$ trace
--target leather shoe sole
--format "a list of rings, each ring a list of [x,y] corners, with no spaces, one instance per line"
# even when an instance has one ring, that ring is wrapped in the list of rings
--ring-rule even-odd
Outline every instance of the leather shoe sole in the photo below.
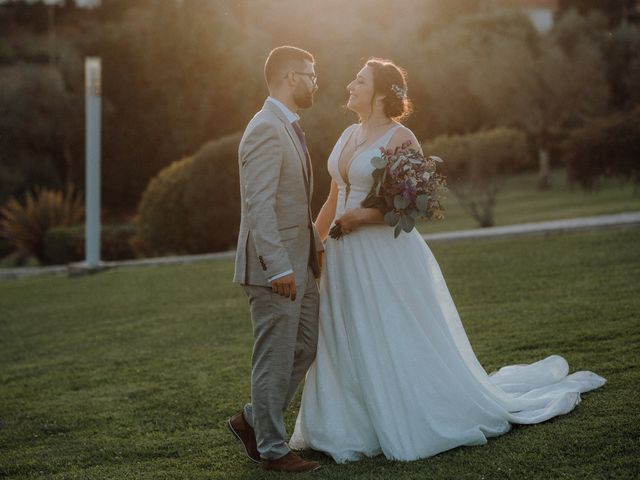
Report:
[[[255,459],[251,456],[244,443],[242,439],[239,435],[233,428],[231,424],[231,418],[227,418],[226,425],[228,429],[237,439],[242,445],[245,451],[246,456],[253,462],[257,464],[258,464],[262,463],[260,459]]]
[[[321,468],[320,463],[315,461],[307,461],[301,458],[300,456],[293,452],[289,452],[288,454],[281,458],[274,460],[262,459],[262,463],[261,465],[264,470],[279,471],[285,473],[313,472]]]

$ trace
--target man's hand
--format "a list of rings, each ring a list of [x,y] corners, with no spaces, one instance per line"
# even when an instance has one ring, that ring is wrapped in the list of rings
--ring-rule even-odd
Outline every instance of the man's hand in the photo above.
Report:
[[[297,291],[295,281],[295,273],[290,274],[272,281],[271,283],[272,291],[278,294],[285,297],[291,298],[291,301],[295,301],[297,295]]]

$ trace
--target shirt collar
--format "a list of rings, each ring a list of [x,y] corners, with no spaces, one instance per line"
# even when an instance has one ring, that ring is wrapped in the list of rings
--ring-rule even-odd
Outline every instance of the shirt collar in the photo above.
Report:
[[[289,108],[280,101],[268,95],[267,101],[269,101],[279,108],[283,113],[289,122],[293,123],[300,120],[300,117],[296,114],[292,112]]]

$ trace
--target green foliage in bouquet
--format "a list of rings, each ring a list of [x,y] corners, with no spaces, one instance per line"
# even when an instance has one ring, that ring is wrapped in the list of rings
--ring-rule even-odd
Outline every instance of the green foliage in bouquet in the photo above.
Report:
[[[425,159],[419,151],[410,148],[398,149],[394,152],[388,151],[382,151],[382,156],[373,158],[371,162],[375,169],[373,173],[374,181],[374,188],[365,199],[361,205],[365,208],[379,208],[384,214],[384,220],[386,224],[394,228],[394,236],[397,237],[401,231],[410,232],[415,226],[416,220],[421,219],[431,220],[444,218],[444,208],[441,203],[442,196],[446,190],[446,182],[444,176],[436,172],[437,163],[442,163],[442,158],[435,156],[430,156]],[[393,177],[390,182],[386,181],[388,177]]]

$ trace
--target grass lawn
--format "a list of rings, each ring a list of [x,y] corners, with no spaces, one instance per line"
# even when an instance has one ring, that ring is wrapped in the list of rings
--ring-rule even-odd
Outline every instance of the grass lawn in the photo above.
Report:
[[[224,420],[248,399],[252,339],[246,299],[239,286],[231,284],[232,264],[226,261],[192,265],[121,269],[83,278],[43,277],[0,282],[0,478],[106,479],[270,479],[291,477],[261,471],[241,454],[240,446],[224,428]],[[505,364],[529,363],[555,352],[566,357],[573,371],[590,369],[609,379],[605,387],[583,396],[583,403],[569,414],[535,426],[517,426],[509,433],[482,446],[458,448],[418,462],[393,462],[378,458],[340,466],[317,454],[324,466],[316,473],[295,475],[298,479],[589,479],[631,479],[640,477],[640,401],[637,396],[640,385],[640,229],[611,231],[437,245],[432,249],[439,260],[479,360],[489,372]],[[286,417],[290,433],[300,395]]]
[[[495,221],[497,226],[562,219],[619,213],[630,211],[640,211],[640,192],[635,191],[632,183],[624,183],[614,179],[605,180],[599,189],[591,192],[582,190],[578,185],[569,186],[565,168],[552,171],[552,189],[543,191],[536,189],[537,172],[508,176],[502,189],[498,194],[495,209]],[[444,221],[419,224],[420,233],[431,233],[478,228],[476,221],[462,208],[453,192],[449,192],[443,203],[446,209]]]

